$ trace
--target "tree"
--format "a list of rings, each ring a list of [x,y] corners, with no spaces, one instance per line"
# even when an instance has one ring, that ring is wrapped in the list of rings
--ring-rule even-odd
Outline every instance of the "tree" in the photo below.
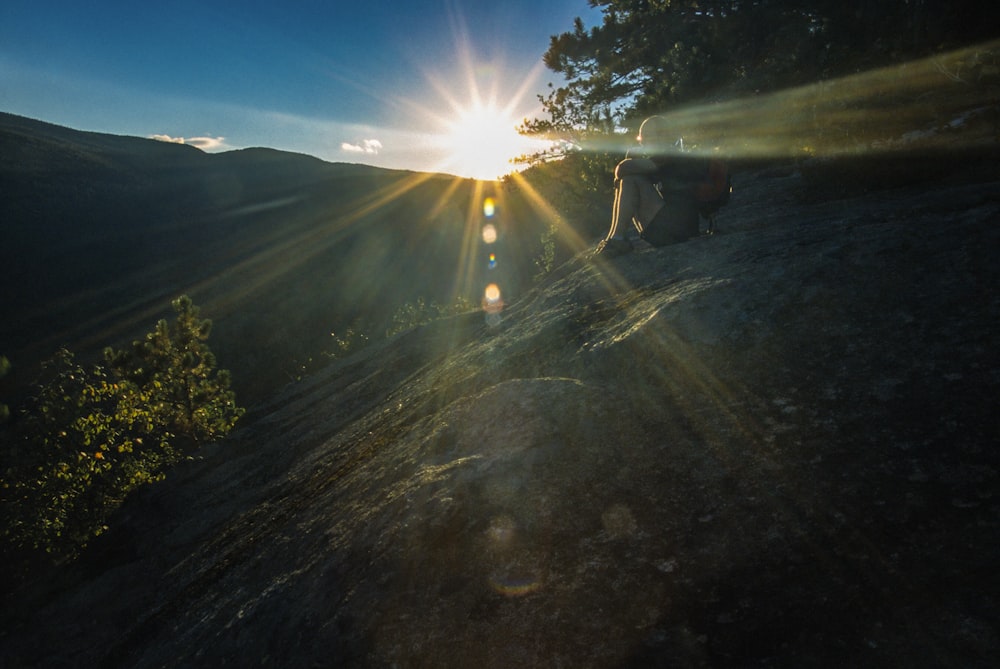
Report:
[[[560,141],[559,150],[605,150],[616,129],[634,130],[642,118],[690,103],[760,91],[767,92],[907,60],[1000,36],[1000,5],[969,0],[910,0],[883,4],[868,0],[590,0],[591,6],[601,8],[602,22],[588,29],[578,17],[571,30],[552,37],[543,59],[547,67],[566,81],[540,98],[546,118],[525,121],[521,131]]]
[[[5,449],[0,488],[5,515],[3,525],[6,552],[22,563],[41,550],[57,561],[73,557],[93,537],[104,532],[109,514],[138,486],[163,478],[166,470],[201,443],[226,436],[243,413],[230,389],[228,372],[215,369],[215,359],[206,343],[211,323],[198,317],[198,310],[186,296],[172,302],[177,318],[172,325],[163,320],[142,340],[134,342],[130,351],[105,350],[105,365],[81,366],[70,351],[63,349],[43,365],[43,377],[35,384],[33,396],[23,411],[11,444]]]
[[[642,118],[707,93],[728,80],[727,60],[708,47],[720,40],[721,33],[728,28],[737,2],[685,0],[591,0],[591,5],[602,7],[603,23],[588,30],[578,17],[572,31],[552,37],[543,62],[554,72],[562,75],[566,83],[539,97],[546,118],[527,119],[520,128],[522,133],[542,136],[554,142],[553,150],[521,159],[540,168],[523,174],[526,180],[548,184],[556,182],[557,190],[579,185],[584,191],[577,204],[554,205],[567,220],[580,221],[590,217],[580,211],[601,211],[610,200],[612,169],[624,156],[635,135]]]
[[[731,3],[700,3],[695,0],[664,2],[641,0],[616,0],[601,2],[592,0],[591,5],[603,7],[603,23],[588,30],[577,17],[573,30],[553,37],[543,58],[547,67],[565,78],[566,84],[539,98],[549,119],[538,119],[524,123],[523,131],[570,142],[582,147],[588,144],[588,135],[605,136],[628,119],[704,93],[725,80],[724,70],[717,66],[720,58],[710,49],[728,15],[726,9]]]
[[[142,340],[134,341],[129,351],[104,350],[106,362],[116,376],[143,390],[143,399],[156,422],[166,428],[171,434],[196,444],[226,435],[244,411],[235,405],[235,395],[230,389],[230,376],[227,370],[216,370],[216,359],[206,343],[211,331],[212,321],[199,318],[199,310],[186,295],[171,302],[177,316],[173,324],[161,319],[153,331]]]

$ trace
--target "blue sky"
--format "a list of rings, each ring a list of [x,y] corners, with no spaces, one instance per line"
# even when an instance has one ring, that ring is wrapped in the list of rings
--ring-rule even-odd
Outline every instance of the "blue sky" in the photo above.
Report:
[[[577,15],[590,27],[600,18],[585,0],[422,0],[418,1],[358,0],[347,2],[312,0],[215,2],[181,0],[156,2],[5,0],[0,5],[0,110],[84,130],[186,141],[211,151],[260,146],[312,154],[329,161],[359,162],[385,167],[485,176],[487,154],[524,150],[501,132],[512,120],[541,115],[537,97],[557,78],[540,63],[552,35],[571,30]],[[474,129],[462,128],[463,116]]]

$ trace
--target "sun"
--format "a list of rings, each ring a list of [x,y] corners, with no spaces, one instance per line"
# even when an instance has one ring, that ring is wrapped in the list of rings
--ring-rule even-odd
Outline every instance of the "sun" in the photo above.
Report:
[[[517,123],[508,111],[489,104],[475,103],[465,108],[457,110],[453,119],[448,124],[444,139],[448,158],[448,169],[464,176],[485,180],[497,179],[513,171],[517,167],[511,162],[514,157],[538,150],[537,141],[517,133]]]
[[[551,148],[551,142],[540,138],[520,134],[517,129],[523,122],[541,111],[540,104],[526,101],[535,97],[529,93],[542,76],[544,65],[540,60],[524,77],[515,75],[506,67],[502,58],[495,61],[481,61],[474,57],[473,51],[463,33],[456,41],[456,52],[451,71],[425,71],[426,80],[437,96],[419,101],[406,101],[429,123],[420,125],[427,130],[427,149],[437,162],[437,171],[480,180],[496,180],[527,166],[512,162],[517,157],[542,153]]]

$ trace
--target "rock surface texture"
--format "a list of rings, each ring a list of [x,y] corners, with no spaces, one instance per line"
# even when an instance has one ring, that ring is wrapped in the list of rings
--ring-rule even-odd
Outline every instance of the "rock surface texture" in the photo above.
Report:
[[[661,249],[647,248],[610,261],[578,257],[506,310],[498,327],[477,313],[432,323],[361,352],[287,388],[258,409],[235,437],[126,503],[112,530],[75,566],[13,595],[6,608],[0,658],[4,666],[549,667],[849,666],[988,667],[1000,654],[1000,492],[998,324],[1000,320],[1000,182],[959,176],[940,181],[803,201],[806,180],[799,170],[774,168],[736,175],[736,199],[719,218],[720,234]]]

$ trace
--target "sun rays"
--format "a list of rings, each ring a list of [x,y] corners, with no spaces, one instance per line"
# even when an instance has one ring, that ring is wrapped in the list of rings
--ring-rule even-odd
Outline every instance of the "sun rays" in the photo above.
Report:
[[[425,71],[434,100],[389,100],[385,103],[409,108],[428,132],[413,135],[426,149],[440,152],[439,173],[401,173],[382,187],[359,195],[309,226],[255,253],[248,249],[220,275],[205,280],[199,287],[214,292],[212,285],[236,281],[239,287],[228,292],[225,306],[233,308],[289,271],[288,263],[307,263],[363,226],[393,214],[401,198],[437,178],[445,181],[427,210],[406,212],[407,224],[432,229],[454,224],[452,299],[465,299],[482,305],[485,320],[494,325],[503,322],[506,312],[519,295],[511,287],[527,285],[525,278],[509,276],[513,250],[503,245],[507,232],[530,222],[515,219],[515,209],[537,227],[555,229],[560,246],[577,258],[594,243],[575,221],[567,220],[509,162],[512,157],[545,147],[536,140],[519,136],[513,128],[529,94],[532,76],[505,90],[501,65],[477,65],[466,49],[459,48],[460,77]],[[954,110],[975,108],[980,90],[962,78],[961,64],[975,58],[972,50],[771,94],[664,112],[694,151],[714,151],[732,159],[784,158],[863,151],[887,151],[901,149],[903,139],[931,119],[932,104],[923,102],[930,92],[952,85],[957,93],[952,98]],[[632,288],[612,264],[603,264],[600,279],[612,293]],[[585,150],[624,151],[622,134],[580,148]],[[945,132],[933,142],[961,142]],[[424,277],[413,275],[410,284],[418,290]],[[507,172],[507,185],[492,180]],[[670,327],[652,319],[654,327]],[[522,206],[512,206],[515,197]]]
[[[756,91],[736,99],[663,110],[657,113],[667,118],[677,137],[683,137],[686,145],[696,151],[719,152],[732,159],[773,159],[892,153],[914,149],[954,150],[971,147],[984,141],[996,141],[995,111],[996,87],[1000,79],[990,57],[1000,49],[1000,40],[919,60],[779,91],[767,92]],[[624,137],[619,135],[589,142],[584,150],[621,151]],[[981,126],[977,132],[962,132],[974,123]]]
[[[512,169],[512,159],[529,149],[530,145],[516,130],[514,119],[504,110],[488,105],[475,104],[459,111],[455,120],[450,123],[444,141],[448,156],[447,168],[473,178],[486,180],[500,178]]]

